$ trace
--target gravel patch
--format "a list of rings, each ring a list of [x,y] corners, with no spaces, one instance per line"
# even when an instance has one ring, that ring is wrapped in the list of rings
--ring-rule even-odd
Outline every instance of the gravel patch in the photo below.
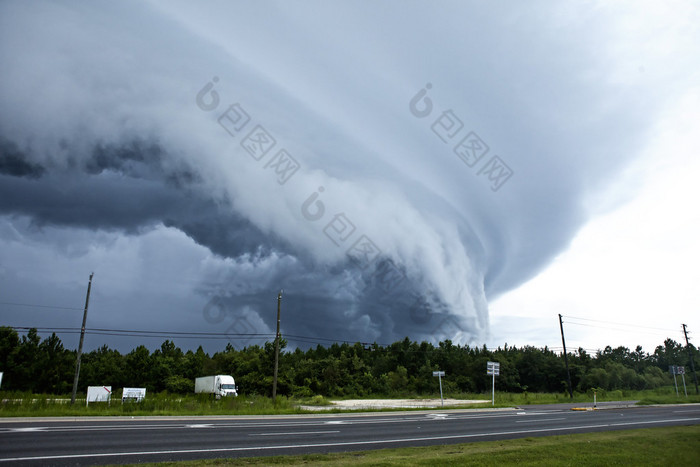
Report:
[[[345,400],[331,401],[331,405],[323,406],[299,406],[304,409],[317,411],[338,409],[345,410],[360,410],[375,409],[398,408],[441,408],[442,404],[440,399],[355,399],[351,400]],[[444,399],[444,407],[479,404],[491,402],[490,400],[475,400],[453,399]]]

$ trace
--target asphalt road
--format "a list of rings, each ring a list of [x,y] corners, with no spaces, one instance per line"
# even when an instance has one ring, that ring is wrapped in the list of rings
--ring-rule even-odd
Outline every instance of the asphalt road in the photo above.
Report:
[[[0,419],[0,464],[35,465],[92,465],[289,454],[318,453],[457,443],[551,435],[678,425],[700,424],[700,404],[678,406],[618,408],[609,405],[605,410],[589,411],[572,411],[568,405],[531,406],[520,409],[426,411],[364,414],[320,414],[297,416],[218,417],[164,417],[53,419]]]

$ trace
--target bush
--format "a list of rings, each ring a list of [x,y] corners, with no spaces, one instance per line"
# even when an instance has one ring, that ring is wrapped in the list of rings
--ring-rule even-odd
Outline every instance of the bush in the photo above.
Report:
[[[178,394],[189,394],[194,392],[194,382],[190,379],[178,375],[174,375],[166,378],[165,387],[168,392]]]

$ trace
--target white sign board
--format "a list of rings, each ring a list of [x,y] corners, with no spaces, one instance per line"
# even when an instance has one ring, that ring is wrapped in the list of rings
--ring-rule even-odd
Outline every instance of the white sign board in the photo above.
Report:
[[[496,376],[500,374],[500,363],[496,362],[487,362],[487,375],[494,375]]]
[[[89,386],[87,392],[87,397],[86,404],[90,402],[110,402],[111,398],[111,386]]]
[[[0,372],[0,387],[2,383],[3,372]]]
[[[433,373],[432,373],[434,377],[437,376],[445,376],[445,372],[443,371],[433,371]]]
[[[123,388],[122,397],[122,402],[129,401],[141,402],[145,398],[146,394],[146,388]]]
[[[495,405],[495,376],[498,376],[500,372],[500,363],[488,361],[487,364],[487,375],[492,375],[492,405]]]

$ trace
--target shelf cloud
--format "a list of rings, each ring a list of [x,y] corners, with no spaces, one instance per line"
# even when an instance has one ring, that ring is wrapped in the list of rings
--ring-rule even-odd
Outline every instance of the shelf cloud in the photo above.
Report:
[[[620,37],[613,17],[569,6],[512,4],[501,12],[486,4],[407,2],[366,3],[310,2],[209,2],[203,5],[174,2],[4,2],[0,7],[0,102],[0,237],[5,285],[27,280],[13,265],[25,262],[18,251],[43,250],[43,260],[96,268],[95,286],[102,308],[116,312],[90,315],[95,327],[226,331],[236,344],[255,342],[254,335],[274,332],[277,291],[284,289],[283,334],[300,337],[293,345],[308,345],[318,338],[385,343],[404,338],[481,343],[489,333],[488,302],[533,277],[565,248],[587,218],[586,202],[592,194],[605,190],[645,143],[651,117],[665,96],[648,83],[639,65],[628,67],[620,55],[599,53]],[[43,319],[5,308],[2,320],[16,326]],[[46,300],[61,299],[64,282],[47,278]],[[33,296],[15,296],[14,301],[36,301]],[[163,268],[145,258],[161,258]],[[148,286],[156,273],[159,286]]]

